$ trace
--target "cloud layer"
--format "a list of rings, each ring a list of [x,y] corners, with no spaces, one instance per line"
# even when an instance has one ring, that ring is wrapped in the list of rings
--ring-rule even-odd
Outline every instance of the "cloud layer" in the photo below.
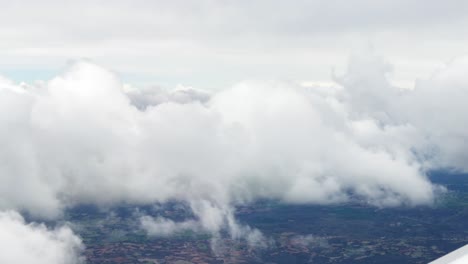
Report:
[[[122,90],[122,85],[112,73],[87,62],[81,62],[72,66],[62,75],[38,87],[19,87],[6,83],[2,85],[0,104],[2,108],[0,132],[3,148],[0,154],[5,165],[1,166],[3,185],[3,209],[25,209],[32,212],[59,213],[61,208],[70,204],[82,202],[109,203],[121,201],[142,202],[164,201],[169,199],[204,200],[219,204],[246,201],[259,198],[275,198],[292,202],[315,202],[324,203],[346,200],[350,192],[376,204],[419,204],[432,201],[433,190],[407,146],[397,142],[413,129],[397,124],[382,125],[370,115],[354,117],[353,98],[343,103],[330,94],[323,94],[287,83],[267,82],[247,82],[213,95],[208,102],[181,103],[174,100],[138,109]],[[367,112],[375,109],[362,109]]]
[[[245,82],[213,94],[182,87],[174,91],[159,89],[136,90],[123,85],[113,73],[89,62],[82,61],[72,65],[52,80],[31,85],[13,83],[0,78],[0,210],[24,210],[36,216],[47,218],[59,217],[64,208],[82,203],[103,205],[124,202],[143,204],[176,200],[187,202],[195,216],[194,221],[176,223],[166,219],[145,217],[141,219],[144,228],[154,235],[168,235],[181,229],[203,230],[215,234],[225,227],[233,237],[257,242],[265,240],[257,230],[237,224],[233,216],[233,206],[265,198],[291,203],[334,203],[356,198],[377,206],[417,205],[430,204],[443,188],[433,185],[425,176],[426,170],[444,168],[467,171],[466,128],[468,117],[464,100],[468,97],[467,60],[462,58],[451,63],[428,79],[419,81],[413,90],[402,90],[391,85],[387,79],[388,65],[381,58],[372,55],[352,59],[346,74],[336,77],[337,85],[333,87],[305,87],[289,82]]]

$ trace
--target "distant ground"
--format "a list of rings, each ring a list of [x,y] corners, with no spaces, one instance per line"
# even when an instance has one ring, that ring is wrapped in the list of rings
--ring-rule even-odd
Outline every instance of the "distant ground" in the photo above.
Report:
[[[226,236],[221,239],[223,245],[215,255],[210,248],[210,235],[190,232],[179,233],[169,238],[152,238],[139,228],[137,214],[160,215],[176,220],[185,219],[191,217],[180,203],[167,203],[163,208],[151,206],[136,206],[126,205],[104,210],[89,206],[80,206],[67,211],[65,219],[73,223],[73,228],[82,238],[85,244],[88,263],[278,263],[426,263],[468,243],[468,175],[451,174],[442,172],[433,172],[430,180],[448,187],[448,193],[439,199],[434,207],[405,207],[381,209],[357,203],[329,206],[287,205],[272,201],[260,201],[252,205],[238,208],[236,215],[240,222],[259,229],[270,239],[269,246],[265,248],[250,249],[243,241],[233,241]]]

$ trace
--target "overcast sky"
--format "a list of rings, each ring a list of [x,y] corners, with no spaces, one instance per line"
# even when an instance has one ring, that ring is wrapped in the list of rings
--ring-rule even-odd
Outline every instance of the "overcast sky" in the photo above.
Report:
[[[395,0],[313,1],[214,1],[207,0],[187,1],[33,1],[1,1],[0,20],[0,73],[18,81],[28,81],[53,77],[69,60],[88,58],[119,73],[125,82],[140,84],[154,83],[169,87],[181,84],[207,89],[218,89],[245,79],[283,79],[311,83],[329,82],[333,66],[342,73],[349,55],[372,46],[395,66],[390,79],[401,86],[411,86],[416,78],[425,78],[436,69],[454,58],[468,53],[467,31],[468,27],[468,2],[460,0],[436,1]]]

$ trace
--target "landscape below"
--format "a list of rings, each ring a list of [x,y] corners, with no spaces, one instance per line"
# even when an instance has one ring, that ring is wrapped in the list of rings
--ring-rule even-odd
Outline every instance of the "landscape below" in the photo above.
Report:
[[[126,205],[104,209],[88,205],[77,206],[66,211],[65,220],[71,223],[72,229],[84,240],[87,263],[283,263],[427,263],[468,243],[468,179],[467,175],[439,172],[435,172],[430,175],[432,182],[445,186],[449,190],[432,206],[381,208],[367,205],[361,202],[333,205],[293,205],[267,200],[236,208],[236,217],[241,224],[246,224],[261,231],[268,240],[267,246],[251,248],[244,240],[233,240],[226,234],[221,234],[216,252],[212,250],[211,243],[212,239],[211,234],[188,231],[179,232],[169,237],[150,237],[140,226],[139,215],[161,216],[178,222],[193,217],[184,203],[172,202],[157,206],[153,205],[142,206]],[[62,222],[48,222],[51,227]]]

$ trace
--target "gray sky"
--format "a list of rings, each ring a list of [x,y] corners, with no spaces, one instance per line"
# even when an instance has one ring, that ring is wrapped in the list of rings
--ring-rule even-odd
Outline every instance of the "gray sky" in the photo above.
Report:
[[[329,82],[332,68],[336,68],[338,72],[343,72],[350,54],[372,46],[395,66],[390,79],[399,85],[411,86],[416,78],[425,78],[442,65],[454,58],[468,53],[468,41],[466,33],[468,26],[468,4],[464,1],[405,1],[401,0],[383,1],[360,0],[350,1],[208,1],[86,1],[1,1],[0,20],[0,73],[17,81],[51,78],[70,60],[88,58],[119,73],[124,81],[137,84],[155,83],[170,87],[180,84],[209,89],[220,89],[246,79],[283,79],[304,82]]]

